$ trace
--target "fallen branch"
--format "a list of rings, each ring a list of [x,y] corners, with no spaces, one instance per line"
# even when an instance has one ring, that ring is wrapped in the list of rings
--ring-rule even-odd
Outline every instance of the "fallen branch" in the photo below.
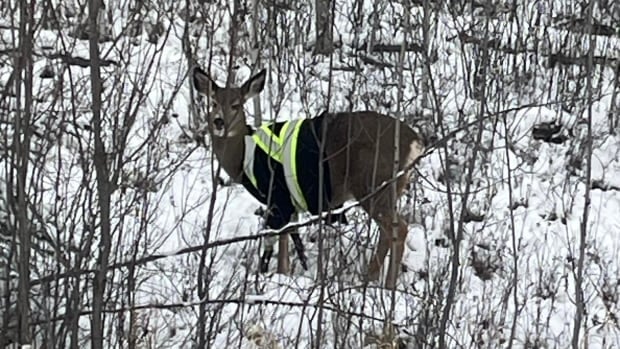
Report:
[[[54,54],[44,55],[49,59],[58,59],[62,60],[65,64],[70,65],[78,66],[86,68],[90,67],[90,58],[85,58],[72,56],[66,53],[52,53]],[[120,65],[116,61],[112,60],[104,59],[100,59],[99,62],[102,67],[114,65],[115,66]]]
[[[209,299],[207,298],[193,302],[165,303],[150,303],[132,306],[128,306],[110,309],[103,309],[102,313],[114,314],[132,311],[147,310],[165,310],[176,311],[180,309],[197,306],[202,304],[213,305],[238,304],[243,304],[248,306],[261,305],[273,305],[291,308],[295,307],[308,308],[321,308],[350,316],[354,316],[384,323],[386,319],[358,312],[346,311],[331,305],[325,303],[315,304],[308,302],[291,302],[279,300],[273,300],[265,299],[261,296],[251,295],[244,298],[222,299]],[[65,314],[59,316],[39,320],[31,323],[31,325],[35,325],[48,324],[54,322],[63,321],[69,318],[73,318],[76,314]],[[91,315],[93,311],[91,309],[80,311],[77,315],[78,317]],[[9,329],[15,329],[15,326],[9,325]],[[396,328],[404,325],[393,324]]]
[[[403,48],[402,44],[389,44],[380,43],[372,45],[370,52],[375,52],[398,53],[400,53]],[[420,53],[424,53],[424,50],[422,46],[416,43],[406,43],[404,46],[404,50],[406,51]],[[369,48],[367,43],[364,43],[357,49],[365,51]]]

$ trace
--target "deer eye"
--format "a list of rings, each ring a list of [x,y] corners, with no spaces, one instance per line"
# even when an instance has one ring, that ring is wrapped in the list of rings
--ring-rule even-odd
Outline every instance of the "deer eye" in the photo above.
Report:
[[[230,107],[235,110],[240,110],[242,107],[242,105],[240,104],[235,104]]]

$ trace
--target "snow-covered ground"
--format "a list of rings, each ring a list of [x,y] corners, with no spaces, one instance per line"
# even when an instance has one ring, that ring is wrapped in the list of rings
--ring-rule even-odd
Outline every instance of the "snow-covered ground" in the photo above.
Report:
[[[424,97],[435,98],[423,84],[424,62],[420,55],[409,51],[404,58],[402,100],[398,100],[398,53],[371,53],[355,48],[371,39],[374,4],[363,2],[364,24],[357,29],[350,2],[336,1],[335,38],[339,45],[332,58],[312,56],[313,19],[308,3],[291,3],[300,10],[261,10],[261,29],[275,18],[276,37],[260,43],[261,62],[269,70],[268,84],[261,97],[263,120],[312,117],[327,108],[331,111],[371,109],[405,117],[410,122],[427,122],[430,114],[449,131],[473,122],[449,141],[447,155],[441,148],[430,150],[418,166],[419,174],[400,206],[411,223],[402,274],[395,294],[375,285],[363,287],[362,274],[378,235],[376,226],[356,207],[347,212],[350,225],[336,228],[302,227],[311,269],[303,272],[294,257],[292,275],[274,274],[256,273],[261,241],[251,239],[206,249],[205,295],[200,299],[197,280],[202,251],[182,252],[186,248],[262,232],[259,219],[254,213],[260,205],[238,185],[213,187],[216,165],[208,140],[201,147],[192,139],[204,125],[204,114],[197,114],[187,76],[190,66],[183,51],[182,36],[185,25],[180,4],[168,11],[142,9],[148,24],[158,19],[166,30],[156,43],[148,42],[146,32],[134,38],[126,36],[101,45],[102,57],[118,63],[103,68],[106,147],[114,147],[120,126],[135,114],[122,159],[122,172],[113,200],[113,262],[120,263],[153,255],[162,257],[136,267],[134,288],[138,334],[143,347],[190,347],[196,335],[201,301],[212,348],[255,348],[252,332],[260,329],[283,348],[329,347],[358,348],[372,343],[370,334],[381,333],[387,321],[412,348],[435,346],[450,279],[452,249],[446,232],[457,230],[469,164],[481,124],[481,145],[474,165],[467,207],[473,218],[464,223],[455,299],[447,326],[447,345],[451,348],[487,347],[562,348],[570,347],[575,313],[575,276],[585,200],[587,118],[592,117],[592,186],[587,227],[583,293],[586,304],[580,347],[620,348],[617,312],[620,305],[620,137],[609,132],[608,114],[612,107],[614,76],[611,64],[591,71],[593,104],[587,107],[586,77],[574,66],[557,65],[549,70],[546,56],[557,51],[567,40],[574,56],[587,54],[588,38],[554,27],[552,19],[563,11],[556,1],[542,7],[533,1],[517,8],[519,22],[506,13],[485,22],[479,14],[449,15],[447,7],[433,13],[431,81],[437,95],[435,109],[421,108]],[[74,66],[62,71],[64,85],[59,85],[60,59],[37,58],[35,65],[36,128],[54,136],[39,141],[45,165],[31,168],[39,200],[34,207],[43,213],[44,226],[69,262],[59,268],[64,272],[82,257],[81,268],[96,268],[96,243],[88,248],[80,244],[98,223],[96,213],[83,203],[94,198],[88,188],[96,188],[91,152],[89,69]],[[197,6],[189,40],[198,61],[223,86],[227,78],[230,15],[227,2],[216,1]],[[404,8],[397,2],[379,4],[374,43],[399,44],[405,39],[421,42],[423,8],[413,7],[407,31],[402,29]],[[515,54],[489,50],[486,103],[474,99],[480,47],[459,41],[459,31],[486,29],[501,45],[540,50]],[[88,41],[73,39],[69,29],[39,31],[34,50],[39,53],[69,52],[74,57],[88,57]],[[251,23],[248,15],[240,26],[241,41],[234,84],[240,84],[250,75],[252,58],[247,35]],[[111,271],[109,310],[127,307],[128,267]],[[533,139],[532,128],[543,122],[555,122],[567,138],[559,144]],[[598,36],[593,55],[620,58],[620,38]],[[123,347],[117,339],[131,324],[117,312],[109,316],[109,347]],[[33,271],[34,280],[58,271],[49,255],[34,254],[41,268]],[[126,6],[114,12],[113,34],[118,35],[129,22]],[[323,282],[317,279],[317,257],[324,256],[326,268]],[[55,79],[38,78],[47,65],[57,70]],[[87,291],[79,296],[83,311],[90,310],[90,296]],[[0,83],[5,84],[12,67],[0,65]],[[2,157],[0,175],[6,179],[9,162]],[[79,319],[85,336],[90,325],[86,316]],[[11,29],[2,29],[3,42],[11,41]],[[11,137],[11,124],[1,124],[2,132]],[[137,85],[147,94],[131,97]],[[324,250],[318,252],[318,238],[323,236]],[[253,103],[244,106],[251,117],[254,113]],[[542,11],[540,25],[530,25]],[[77,285],[91,287],[84,276]],[[49,303],[38,307],[56,312]],[[366,63],[372,58],[385,66]],[[319,327],[322,343],[316,343]]]

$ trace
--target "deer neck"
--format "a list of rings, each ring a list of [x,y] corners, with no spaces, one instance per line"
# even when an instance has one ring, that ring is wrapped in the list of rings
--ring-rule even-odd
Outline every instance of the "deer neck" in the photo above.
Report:
[[[226,137],[220,137],[212,136],[212,140],[213,150],[221,166],[231,178],[234,182],[241,182],[243,171],[243,161],[245,148],[244,139],[248,133],[238,133],[237,135]]]

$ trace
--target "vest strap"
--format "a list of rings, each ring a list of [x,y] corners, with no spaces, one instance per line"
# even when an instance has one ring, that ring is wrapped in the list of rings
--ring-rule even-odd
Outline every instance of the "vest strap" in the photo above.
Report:
[[[254,187],[258,189],[257,182],[256,178],[254,174],[254,156],[255,152],[256,144],[252,136],[244,136],[245,149],[244,153],[243,168],[244,172]]]
[[[283,165],[286,182],[293,202],[299,211],[307,211],[308,207],[303,193],[300,187],[298,178],[296,159],[297,161],[297,148],[300,129],[304,120],[299,120],[291,121],[286,124],[293,124],[282,131],[281,136],[284,135],[283,158]]]

